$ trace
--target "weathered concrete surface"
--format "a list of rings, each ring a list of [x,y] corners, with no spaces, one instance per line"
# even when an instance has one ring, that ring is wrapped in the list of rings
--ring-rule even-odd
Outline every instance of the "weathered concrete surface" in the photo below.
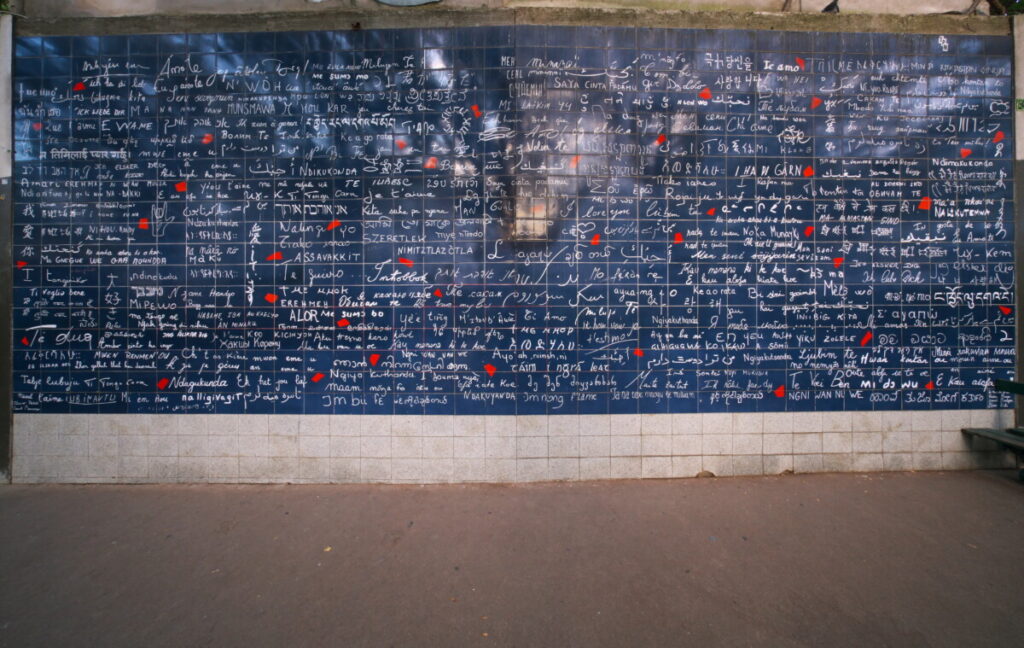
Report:
[[[7,646],[739,646],[1016,646],[1024,632],[1021,598],[1024,564],[1019,560],[1024,529],[1024,488],[1007,472],[850,475],[504,486],[378,487],[136,486],[0,486],[0,645]]]
[[[338,10],[379,10],[383,5],[373,0],[26,0],[18,11],[31,18],[50,17],[98,17],[156,15],[160,14],[181,15],[300,11],[323,13]],[[574,9],[589,8],[645,9],[683,11],[707,11],[818,12],[832,0],[708,0],[442,0],[439,6],[444,8],[561,7]],[[894,2],[890,0],[842,0],[840,9],[845,13],[890,14],[924,14],[963,10],[971,4],[971,0],[917,0],[913,2]],[[979,9],[988,12],[988,2],[982,2]],[[407,8],[394,10],[409,12]]]
[[[401,11],[380,6],[384,8],[335,10],[328,12],[295,11],[291,12],[259,13],[254,9],[244,16],[235,14],[187,15],[148,15],[117,17],[67,17],[59,13],[41,13],[15,23],[15,36],[203,32],[277,31],[351,29],[357,22],[362,29],[386,28],[535,24],[581,25],[629,25],[671,28],[712,29],[733,29],[738,28],[770,30],[963,34],[1005,35],[1010,33],[1011,21],[1008,17],[929,15],[887,15],[853,14],[727,12],[715,11],[693,12],[633,9],[534,7],[512,8],[454,8],[426,5]]]

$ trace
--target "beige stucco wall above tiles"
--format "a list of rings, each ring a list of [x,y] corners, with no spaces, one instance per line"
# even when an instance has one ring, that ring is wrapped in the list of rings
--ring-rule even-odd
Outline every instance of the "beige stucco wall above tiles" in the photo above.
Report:
[[[963,427],[1005,427],[1012,424],[1012,410],[946,410],[922,412],[774,413],[578,416],[395,416],[161,415],[65,415],[19,414],[15,416],[13,477],[16,482],[137,482],[426,483],[692,477],[705,470],[720,476],[818,472],[964,469],[1014,466],[1012,455],[981,439],[972,442],[959,431]]]

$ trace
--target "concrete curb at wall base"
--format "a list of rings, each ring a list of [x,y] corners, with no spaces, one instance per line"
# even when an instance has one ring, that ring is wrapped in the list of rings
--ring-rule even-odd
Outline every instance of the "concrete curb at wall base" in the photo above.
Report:
[[[900,412],[839,412],[576,416],[456,416],[142,415],[15,415],[13,476],[16,482],[115,483],[178,482],[231,483],[417,483],[504,482],[693,477],[706,470],[718,476],[795,473],[942,470],[1013,467],[1013,455],[984,440],[971,440],[959,431],[964,427],[1005,427],[1013,423],[1012,409]]]
[[[15,36],[151,33],[325,30],[351,29],[357,22],[361,28],[439,27],[526,24],[583,25],[631,25],[669,28],[746,29],[808,31],[922,33],[989,35],[1006,35],[1010,33],[1010,18],[1004,17],[930,15],[904,16],[853,14],[807,14],[655,11],[643,9],[577,9],[555,8],[481,9],[442,10],[426,8],[412,11],[384,11],[378,10],[247,14],[243,16],[228,14],[214,14],[198,16],[142,16],[106,18],[21,19],[15,25]]]

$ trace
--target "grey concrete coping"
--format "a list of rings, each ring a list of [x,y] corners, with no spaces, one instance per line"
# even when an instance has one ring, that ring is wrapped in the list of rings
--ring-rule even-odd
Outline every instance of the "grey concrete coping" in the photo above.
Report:
[[[1007,35],[1011,33],[1011,20],[1006,17],[931,15],[902,16],[857,14],[820,14],[660,11],[644,9],[547,8],[481,9],[442,9],[427,6],[406,8],[401,11],[390,9],[357,11],[268,13],[257,14],[163,15],[99,18],[20,19],[15,26],[15,36],[54,35],[87,35],[151,33],[331,30],[361,28],[443,27],[515,24],[589,25],[629,25],[672,28],[743,29],[805,31],[972,34],[983,35]]]

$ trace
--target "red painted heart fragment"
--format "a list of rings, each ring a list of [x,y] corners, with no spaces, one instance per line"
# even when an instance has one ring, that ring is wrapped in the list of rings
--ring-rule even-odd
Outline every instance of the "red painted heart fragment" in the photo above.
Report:
[[[86,85],[82,82],[78,82],[74,84],[73,89],[74,92],[82,91],[86,89]]]
[[[325,377],[324,373],[318,372],[317,372],[310,378],[311,382],[316,383],[317,383]]]
[[[595,234],[592,238],[590,242],[590,244],[595,246],[600,244],[601,235],[599,234]]]
[[[780,398],[784,397],[786,393],[785,385],[780,385],[773,391],[774,395]]]
[[[203,137],[201,141],[202,144],[209,144],[213,142],[214,141],[214,137],[212,134],[208,133],[203,136]]]
[[[807,166],[803,171],[803,176],[806,177],[811,177],[814,175],[814,171],[812,167],[811,166]]]
[[[339,327],[347,327],[350,325],[350,321],[346,318],[342,318],[337,321],[336,324]]]
[[[930,381],[925,384],[925,389],[930,390],[931,390],[935,389],[935,385],[933,381]]]
[[[817,97],[812,97],[810,101],[810,108],[813,110],[820,106],[823,102],[823,100]]]
[[[484,365],[484,368],[488,375],[492,377],[496,372],[497,368],[493,365],[489,363],[488,363]]]
[[[403,257],[399,257],[398,262],[408,267],[413,267],[414,264],[412,260]]]
[[[714,216],[716,214],[717,208],[713,207],[709,209],[708,209],[706,213],[710,216]]]
[[[271,254],[266,257],[266,261],[273,261],[282,260],[283,256],[282,252],[278,251]]]
[[[40,122],[36,122],[32,124],[32,128],[37,131],[39,131],[43,128],[43,124]]]
[[[443,292],[439,289],[435,289],[433,292],[434,296],[438,297],[439,298],[443,297]]]
[[[802,71],[805,70],[806,63],[804,59],[800,57],[795,57],[795,61]]]
[[[1005,137],[1005,135],[1003,131],[997,131],[993,137],[993,141],[994,143],[998,143],[1002,141]]]
[[[140,217],[138,224],[138,229],[149,229],[149,219],[146,217]]]
[[[267,293],[264,297],[264,298],[268,303],[273,304],[278,300],[278,296],[276,294],[272,293]]]
[[[656,144],[663,144],[667,141],[667,137],[663,134],[659,134],[656,140]]]
[[[436,157],[430,157],[424,164],[424,168],[429,169],[433,169],[437,167],[438,161]]]
[[[699,97],[706,100],[710,100],[712,97],[712,93],[710,88],[706,87],[699,92]]]
[[[860,342],[860,346],[866,346],[870,342],[873,337],[873,332],[869,330],[863,336]]]
[[[581,157],[580,155],[576,155],[571,159],[570,164],[571,168],[577,168],[580,161]]]
[[[960,154],[961,158],[965,158],[971,155],[972,154],[972,150],[971,149],[961,148],[960,150]]]
[[[17,268],[21,269],[22,268],[26,267],[28,264],[26,261],[22,260],[18,260],[16,263]]]
[[[999,308],[1003,315],[1009,315],[1013,312],[1012,311],[1011,307],[1000,305]]]
[[[480,118],[482,115],[482,113],[478,105],[475,104],[471,106],[473,113],[476,118]]]
[[[21,342],[23,345],[28,346],[30,343],[27,337],[23,337],[21,340]]]
[[[843,263],[844,261],[844,257],[835,257],[837,258],[833,258],[833,263],[835,268],[839,268]]]
[[[372,366],[376,366],[381,358],[381,354],[376,353],[369,355],[369,362]]]
[[[160,390],[164,390],[169,385],[170,381],[168,378],[162,378],[157,381],[156,385]]]
[[[683,242],[684,238],[682,233],[676,232],[674,235],[674,243],[678,244]]]
[[[813,235],[814,231],[814,226],[806,226],[804,230],[804,235],[809,238]]]
[[[403,140],[400,139],[395,142],[399,150],[403,150],[407,147],[407,143]]]
[[[642,357],[644,356],[644,352],[641,348],[638,348],[634,349],[633,354],[638,357]]]
[[[341,225],[341,221],[336,219],[332,221],[325,227],[327,231],[333,230]]]
[[[932,206],[932,199],[926,196],[921,199],[918,205],[918,209],[923,210],[929,210]]]
[[[187,191],[187,182],[183,181],[175,184],[175,190],[178,192],[183,192]]]

